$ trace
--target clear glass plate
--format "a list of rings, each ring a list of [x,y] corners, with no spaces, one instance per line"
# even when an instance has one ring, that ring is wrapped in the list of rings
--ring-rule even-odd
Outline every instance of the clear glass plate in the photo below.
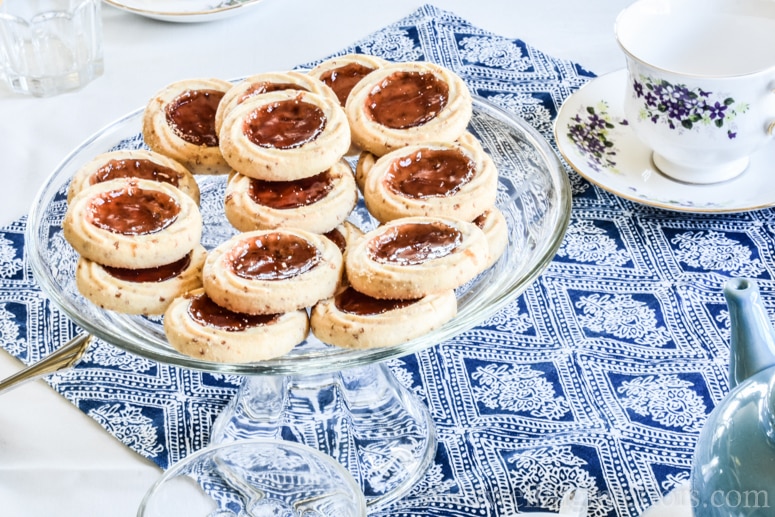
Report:
[[[393,347],[364,350],[350,350],[323,344],[312,335],[284,357],[260,362],[237,364],[208,362],[181,354],[167,343],[161,319],[126,315],[101,309],[81,296],[77,289],[74,274],[78,256],[63,237],[61,225],[66,209],[66,189],[73,174],[84,164],[98,154],[117,149],[134,149],[144,147],[141,131],[142,109],[135,111],[98,132],[70,154],[56,169],[38,193],[29,216],[27,232],[28,254],[33,272],[43,291],[76,323],[92,334],[127,351],[170,364],[206,371],[246,375],[259,374],[281,375],[330,372],[409,354],[439,343],[475,326],[512,301],[543,271],[553,258],[566,230],[570,214],[571,196],[568,178],[556,155],[544,138],[524,122],[482,99],[475,97],[473,115],[469,128],[493,159],[499,171],[497,206],[505,215],[509,230],[509,243],[503,255],[492,267],[458,290],[458,315],[444,326],[420,338]],[[205,225],[201,242],[210,250],[236,232],[227,221],[223,211],[224,176],[199,176],[202,195],[201,209]],[[350,219],[365,231],[375,225],[361,201]]]

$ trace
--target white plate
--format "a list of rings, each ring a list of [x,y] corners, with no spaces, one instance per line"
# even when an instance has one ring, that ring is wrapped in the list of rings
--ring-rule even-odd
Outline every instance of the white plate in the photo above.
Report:
[[[728,181],[705,185],[682,183],[663,175],[653,164],[650,149],[638,139],[624,117],[623,110],[626,70],[620,70],[592,80],[568,98],[561,107],[554,125],[555,137],[559,150],[568,163],[582,176],[591,182],[616,195],[643,204],[676,211],[728,213],[759,209],[775,205],[775,144],[771,143],[751,157],[751,164],[740,176]]]
[[[123,10],[154,19],[171,22],[200,22],[211,21],[235,15],[244,12],[248,7],[257,5],[261,0],[103,0],[108,4]]]

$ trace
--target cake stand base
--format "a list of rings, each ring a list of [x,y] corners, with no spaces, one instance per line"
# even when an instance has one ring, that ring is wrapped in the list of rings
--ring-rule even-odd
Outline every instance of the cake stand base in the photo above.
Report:
[[[259,437],[280,439],[302,443],[329,454],[347,468],[362,488],[370,511],[385,506],[406,494],[425,473],[436,453],[435,429],[427,407],[401,385],[386,365],[378,363],[327,374],[277,376],[262,375],[247,376],[235,397],[215,422],[210,442],[214,444]]]

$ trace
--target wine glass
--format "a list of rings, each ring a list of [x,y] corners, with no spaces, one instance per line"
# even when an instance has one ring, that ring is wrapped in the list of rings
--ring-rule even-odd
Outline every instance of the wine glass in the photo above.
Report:
[[[207,446],[171,466],[147,492],[138,510],[137,517],[172,517],[176,515],[192,517],[366,517],[366,504],[364,496],[351,474],[330,456],[302,444],[294,442],[260,439],[253,439]]]

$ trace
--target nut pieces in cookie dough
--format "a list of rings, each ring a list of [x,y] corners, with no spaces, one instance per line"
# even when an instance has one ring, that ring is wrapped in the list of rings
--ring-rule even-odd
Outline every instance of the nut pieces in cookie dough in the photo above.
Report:
[[[226,114],[220,134],[220,147],[224,158],[234,170],[246,176],[269,181],[290,181],[315,175],[330,168],[343,157],[350,147],[350,134],[347,119],[343,110],[335,99],[306,92],[283,90],[255,96],[245,100]]]
[[[233,312],[214,303],[207,295],[204,289],[197,289],[175,299],[165,313],[163,323],[166,336],[171,345],[182,353],[203,360],[215,362],[245,363],[266,360],[284,355],[307,337],[309,328],[308,316],[306,310],[297,310],[282,314],[250,315]]]
[[[172,83],[156,93],[146,106],[144,111],[142,132],[145,143],[153,150],[176,160],[183,164],[194,174],[224,174],[230,172],[230,168],[221,154],[218,135],[215,128],[215,117],[219,103],[224,95],[232,86],[230,82],[219,79],[189,79]]]
[[[380,157],[367,171],[363,165],[360,172],[364,176],[363,195],[367,209],[380,223],[408,216],[427,216],[450,217],[471,221],[495,204],[497,191],[498,175],[495,165],[473,136],[467,133],[456,142],[431,142],[403,147]]]
[[[68,206],[63,223],[64,237],[80,255],[100,264],[114,267],[131,269],[159,267],[172,263],[184,257],[200,242],[202,230],[202,218],[196,203],[179,189],[168,184],[138,178],[122,178],[92,185],[76,195]]]
[[[394,346],[421,336],[439,327],[454,317],[457,311],[457,302],[454,291],[450,290],[434,293],[418,299],[404,299],[394,300],[376,299],[349,287],[339,291],[334,297],[321,301],[312,308],[310,320],[312,332],[322,341],[342,347],[362,349]]]
[[[389,64],[368,74],[350,92],[345,108],[350,126],[353,144],[380,157],[403,146],[432,141],[455,141],[465,132],[472,115],[473,101],[467,86],[459,76],[449,69],[430,62],[406,62]]]
[[[217,247],[208,255],[203,272],[203,285],[210,298],[219,305],[235,312],[250,314],[269,314],[289,312],[314,305],[317,301],[332,296],[340,280],[342,271],[342,255],[337,245],[325,236],[297,229],[285,228],[240,233]]]
[[[483,270],[488,261],[488,244],[482,230],[473,223],[451,218],[408,217],[391,221],[367,233],[348,250],[345,264],[347,277],[351,285],[360,292],[379,299],[403,299],[420,298],[429,294],[459,287],[472,279]]]

